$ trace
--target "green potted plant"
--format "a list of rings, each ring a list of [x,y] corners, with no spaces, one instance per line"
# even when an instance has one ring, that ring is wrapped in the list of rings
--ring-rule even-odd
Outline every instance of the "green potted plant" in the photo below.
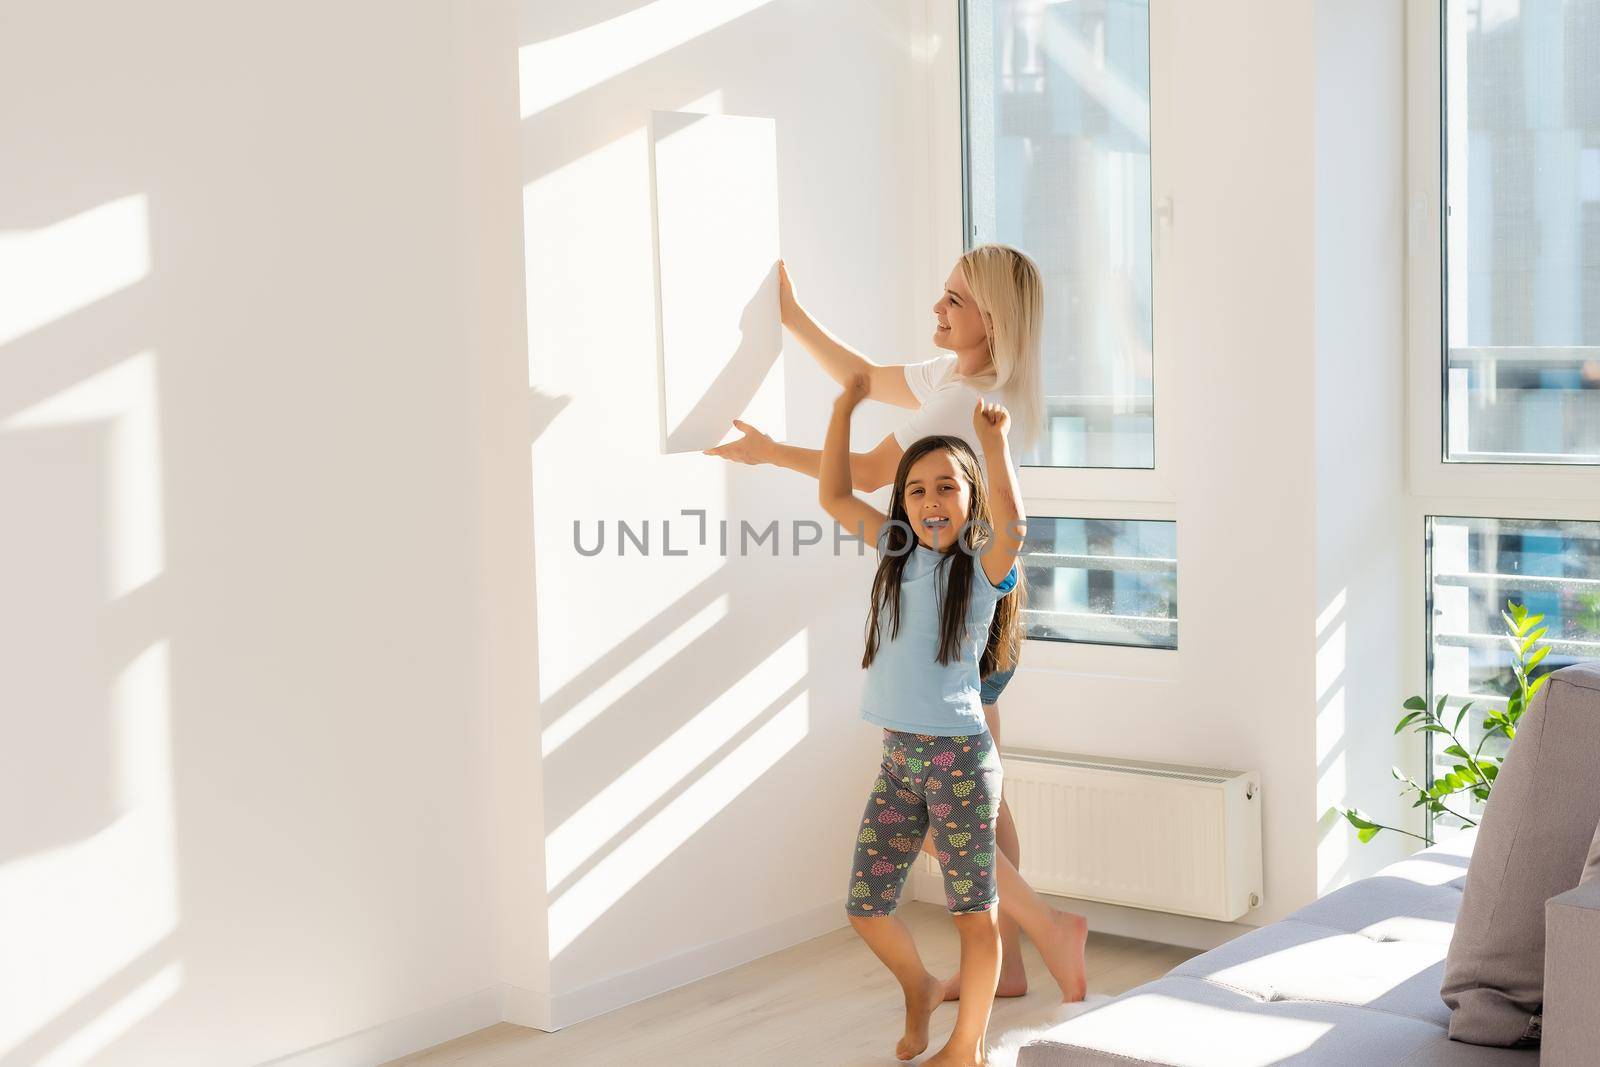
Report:
[[[1390,773],[1403,784],[1402,795],[1414,795],[1413,808],[1425,807],[1430,817],[1426,836],[1377,822],[1354,808],[1341,809],[1341,814],[1356,830],[1360,842],[1369,842],[1385,829],[1432,844],[1432,819],[1445,814],[1473,827],[1477,821],[1470,816],[1471,803],[1488,801],[1504,758],[1504,751],[1484,753],[1491,738],[1501,737],[1508,743],[1514,737],[1519,719],[1548,678],[1548,673],[1535,677],[1533,673],[1549,652],[1549,646],[1540,644],[1549,627],[1541,626],[1543,616],[1529,614],[1523,605],[1509,600],[1502,614],[1511,653],[1516,690],[1508,697],[1505,709],[1490,709],[1482,721],[1482,736],[1475,748],[1463,743],[1458,735],[1474,704],[1466,701],[1449,724],[1444,717],[1449,696],[1441,696],[1431,710],[1423,697],[1413,696],[1404,702],[1404,713],[1395,727],[1395,734],[1407,729],[1420,734],[1437,735],[1428,740],[1449,742],[1442,751],[1455,760],[1448,773],[1434,778],[1431,763],[1426,786],[1395,768]],[[1456,809],[1459,803],[1455,798],[1466,798],[1468,814]]]

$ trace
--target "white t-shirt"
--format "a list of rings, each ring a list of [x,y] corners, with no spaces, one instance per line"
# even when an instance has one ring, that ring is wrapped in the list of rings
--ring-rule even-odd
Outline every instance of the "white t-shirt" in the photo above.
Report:
[[[919,438],[935,435],[958,436],[971,446],[978,458],[980,470],[987,473],[983,451],[974,435],[973,413],[980,396],[992,403],[1003,403],[1000,392],[980,392],[964,380],[955,377],[957,358],[953,352],[924,362],[904,365],[904,374],[908,387],[922,406],[894,431],[896,441],[904,452]]]

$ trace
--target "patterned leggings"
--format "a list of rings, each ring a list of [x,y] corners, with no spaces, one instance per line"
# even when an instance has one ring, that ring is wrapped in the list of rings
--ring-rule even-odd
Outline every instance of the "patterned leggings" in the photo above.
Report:
[[[869,797],[858,836],[846,906],[850,915],[885,916],[894,911],[910,868],[930,827],[942,872],[948,909],[953,915],[988,910],[998,901],[993,860],[996,849],[994,822],[1001,798],[1002,770],[988,731],[969,736],[936,736],[884,730],[882,765]]]

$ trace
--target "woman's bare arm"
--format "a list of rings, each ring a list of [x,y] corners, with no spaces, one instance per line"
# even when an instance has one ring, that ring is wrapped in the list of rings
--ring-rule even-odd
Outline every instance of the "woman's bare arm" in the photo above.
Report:
[[[754,427],[739,420],[734,420],[733,425],[744,432],[745,437],[705,450],[704,454],[750,465],[772,464],[815,478],[819,477],[822,452],[776,441]],[[856,491],[871,492],[893,481],[903,452],[894,436],[890,433],[870,452],[849,454],[852,483]]]
[[[868,398],[900,407],[914,408],[920,405],[906,381],[902,364],[877,364],[835,337],[805,310],[797,301],[784,264],[780,260],[780,308],[783,325],[797,338],[827,374],[843,387],[856,374],[866,375],[869,385]]]

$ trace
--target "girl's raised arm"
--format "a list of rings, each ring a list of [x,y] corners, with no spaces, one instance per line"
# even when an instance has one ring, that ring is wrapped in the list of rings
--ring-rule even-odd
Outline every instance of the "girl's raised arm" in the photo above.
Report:
[[[906,381],[904,367],[898,364],[884,365],[875,363],[833,336],[798,303],[784,263],[779,260],[780,310],[782,323],[803,345],[828,375],[844,387],[855,374],[864,374],[868,380],[868,398],[900,407],[917,408],[919,403]]]
[[[985,455],[990,509],[994,529],[981,560],[984,571],[992,585],[998,586],[1010,571],[1022,546],[1026,531],[1026,521],[1019,484],[1009,450],[1007,434],[1010,424],[1009,414],[1003,406],[988,403],[980,398],[974,410],[973,418],[976,435]]]
[[[854,531],[869,545],[875,545],[887,517],[853,493],[850,459],[850,421],[854,409],[867,395],[869,384],[865,375],[856,374],[846,380],[844,392],[835,401],[821,456],[819,475],[819,503],[847,532]]]

